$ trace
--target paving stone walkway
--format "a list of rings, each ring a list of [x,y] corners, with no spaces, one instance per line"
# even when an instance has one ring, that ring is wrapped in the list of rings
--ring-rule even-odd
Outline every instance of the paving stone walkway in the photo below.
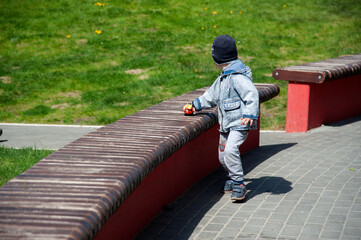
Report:
[[[165,207],[164,211],[157,217],[138,235],[137,239],[290,239],[361,239],[361,117],[359,117],[328,126],[324,126],[306,133],[261,132],[261,146],[242,157],[246,174],[245,179],[248,190],[246,201],[239,203],[233,203],[230,199],[230,195],[223,194],[219,191],[224,182],[224,173],[220,168],[196,184],[187,192],[170,205]]]

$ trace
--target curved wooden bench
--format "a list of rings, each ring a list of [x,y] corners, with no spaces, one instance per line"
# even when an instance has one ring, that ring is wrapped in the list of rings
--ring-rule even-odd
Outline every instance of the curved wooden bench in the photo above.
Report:
[[[361,100],[359,90],[361,87],[361,54],[357,54],[305,64],[274,69],[273,74],[274,79],[289,81],[288,88],[288,101],[287,105],[286,132],[306,132],[310,129],[320,126],[325,123],[330,123],[357,116],[361,114]]]
[[[203,88],[163,102],[87,134],[45,158],[31,168],[7,183],[0,190],[0,239],[130,239],[136,235],[163,207],[171,202],[197,181],[219,166],[217,155],[218,135],[216,109],[211,109],[200,113],[195,116],[185,116],[181,110],[184,103],[202,94],[207,88]],[[267,101],[279,93],[279,87],[271,84],[258,84],[261,102]],[[253,148],[259,145],[259,132],[251,131],[248,148]]]

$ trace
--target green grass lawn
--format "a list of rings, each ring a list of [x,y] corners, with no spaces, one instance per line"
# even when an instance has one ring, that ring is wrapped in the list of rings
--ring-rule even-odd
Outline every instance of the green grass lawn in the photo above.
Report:
[[[15,177],[23,172],[32,166],[40,160],[55,151],[50,150],[43,150],[28,148],[17,149],[11,148],[6,148],[0,145],[0,186],[1,186],[11,179]]]
[[[172,97],[212,84],[218,74],[211,57],[210,48],[215,37],[221,34],[228,34],[236,39],[240,58],[253,69],[254,82],[277,83],[281,88],[280,96],[262,105],[261,127],[265,129],[283,129],[285,124],[287,86],[285,82],[275,80],[270,76],[274,68],[330,58],[361,52],[361,2],[357,0],[332,1],[328,0],[263,1],[257,0],[227,1],[208,1],[116,0],[101,2],[82,0],[32,1],[0,1],[0,122],[54,123],[67,124],[106,124]]]

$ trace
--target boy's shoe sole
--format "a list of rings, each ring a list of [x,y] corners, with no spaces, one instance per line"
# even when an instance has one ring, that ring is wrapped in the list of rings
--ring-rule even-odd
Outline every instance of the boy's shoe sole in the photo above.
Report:
[[[241,197],[236,198],[238,197],[231,197],[231,200],[240,201],[245,199],[247,191],[246,193],[245,191],[245,194]]]
[[[247,190],[244,184],[240,185],[238,185],[233,187],[233,191],[232,193],[231,200],[240,201],[244,199],[245,199],[247,191]],[[244,193],[240,196],[233,196],[235,195],[239,195],[243,192]],[[242,191],[238,191],[241,189],[242,189]]]

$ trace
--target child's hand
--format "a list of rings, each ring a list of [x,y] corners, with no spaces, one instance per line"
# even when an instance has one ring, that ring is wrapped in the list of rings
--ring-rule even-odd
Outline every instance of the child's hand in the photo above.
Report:
[[[241,118],[241,125],[245,125],[243,124],[248,125],[248,123],[250,127],[251,126],[253,125],[253,121],[255,120],[248,118]]]

